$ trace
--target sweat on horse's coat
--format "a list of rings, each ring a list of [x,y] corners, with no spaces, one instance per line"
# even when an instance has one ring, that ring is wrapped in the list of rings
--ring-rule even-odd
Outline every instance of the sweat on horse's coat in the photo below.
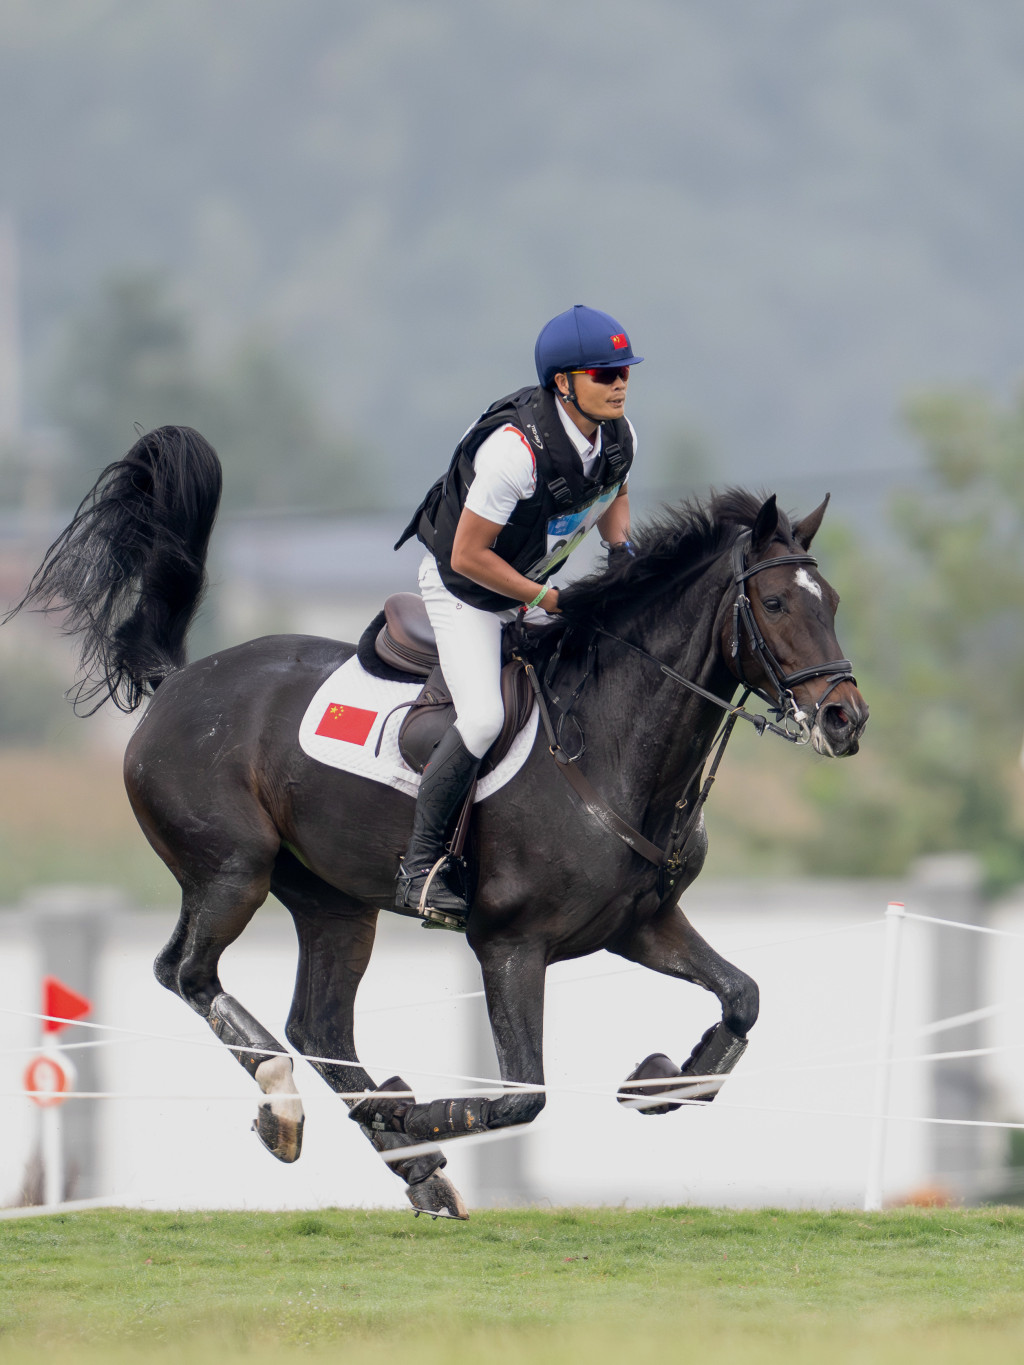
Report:
[[[714,992],[723,1018],[700,1040],[674,1078],[665,1054],[652,1054],[637,1069],[652,1072],[652,1113],[673,1107],[653,1097],[694,1077],[722,1076],[735,1065],[758,1014],[757,983],[714,951],[688,922],[677,901],[702,869],[707,843],[703,820],[692,824],[675,886],[595,818],[559,775],[541,733],[516,776],[474,809],[468,852],[478,875],[466,936],[480,963],[501,1077],[511,1088],[496,1098],[441,1098],[417,1104],[398,1075],[376,1086],[354,1051],[353,1003],[371,954],[379,906],[391,904],[395,871],[412,823],[413,800],[388,786],[330,768],[304,754],[295,736],[317,690],[356,652],[353,645],[302,636],[264,637],[186,665],[185,636],[204,588],[206,551],[220,492],[220,463],[206,440],[189,428],[165,427],[141,437],[125,458],[109,466],[46,556],[20,605],[63,611],[65,629],[82,637],[82,669],[74,700],[134,709],[155,694],[125,753],[125,787],[143,831],[182,887],[179,921],[155,964],[157,979],[203,1017],[269,1097],[258,1109],[258,1134],[280,1160],[298,1157],[302,1114],[283,1066],[264,1067],[282,1045],[219,982],[219,960],[271,892],[290,910],[299,940],[299,965],[285,1034],[300,1054],[346,1060],[311,1063],[338,1094],[369,1093],[351,1112],[378,1153],[394,1152],[425,1140],[531,1122],[545,1098],[513,1087],[543,1084],[543,999],[547,966],[602,949]],[[806,554],[827,504],[792,524],[771,498],[732,490],[705,503],[692,502],[633,534],[635,551],[562,593],[563,620],[536,641],[532,661],[562,703],[577,690],[572,714],[585,741],[579,766],[610,809],[662,849],[701,789],[703,768],[740,677],[770,696],[787,677],[819,753],[855,754],[869,713],[848,669],[836,674],[835,595]],[[466,1217],[461,1197],[443,1175],[440,1150],[417,1151],[393,1162],[416,1209]],[[793,593],[784,612],[772,601],[792,586],[793,556],[812,567],[822,597]],[[718,697],[720,705],[680,686],[673,673]]]

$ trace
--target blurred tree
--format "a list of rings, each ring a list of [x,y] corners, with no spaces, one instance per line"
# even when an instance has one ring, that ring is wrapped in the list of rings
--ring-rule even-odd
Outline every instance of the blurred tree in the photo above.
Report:
[[[223,358],[206,359],[185,311],[174,303],[167,280],[157,274],[138,273],[110,278],[68,327],[63,352],[49,391],[50,414],[69,434],[70,455],[56,477],[55,499],[66,504],[77,502],[101,468],[132,445],[136,424],[147,430],[169,422],[194,426],[214,444],[225,466],[225,509],[351,509],[366,506],[366,483],[352,454],[327,426],[299,380],[266,341],[248,341]]]
[[[1024,785],[1019,760],[1024,722],[1024,466],[1024,393],[1004,410],[980,393],[946,393],[923,396],[907,407],[908,423],[923,447],[931,480],[921,492],[898,496],[891,513],[900,544],[868,554],[850,534],[832,534],[827,553],[829,574],[844,592],[841,638],[855,663],[873,714],[853,779],[845,765],[812,765],[803,780],[803,790],[820,814],[816,829],[801,841],[801,861],[808,870],[872,874],[899,873],[916,854],[952,850],[977,853],[994,888],[1024,879]]]
[[[34,648],[29,633],[23,631],[13,644],[7,641],[0,655],[0,750],[11,748],[28,749],[43,745],[53,745],[66,749],[76,747],[81,741],[83,732],[69,724],[69,712],[63,696],[69,681],[59,670],[52,648],[48,651]]]
[[[700,495],[715,479],[715,472],[720,466],[719,454],[707,434],[694,426],[677,425],[655,451],[651,451],[641,433],[644,470],[644,483],[650,491],[648,495],[651,501],[660,499],[670,503],[695,494]]]

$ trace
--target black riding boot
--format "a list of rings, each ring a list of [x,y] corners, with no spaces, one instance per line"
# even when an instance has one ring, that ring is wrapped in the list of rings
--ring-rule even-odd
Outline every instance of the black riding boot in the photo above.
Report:
[[[437,744],[425,769],[418,794],[411,837],[401,864],[397,880],[395,906],[399,909],[432,909],[463,917],[469,911],[464,895],[452,887],[445,878],[445,864],[434,871],[436,864],[445,857],[445,844],[451,825],[463,803],[481,763],[465,746],[456,728],[452,725]]]

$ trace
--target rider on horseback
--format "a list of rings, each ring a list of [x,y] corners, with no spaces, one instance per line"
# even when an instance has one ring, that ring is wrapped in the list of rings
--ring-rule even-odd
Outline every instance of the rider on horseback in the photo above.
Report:
[[[465,897],[445,876],[445,845],[450,826],[468,794],[484,755],[502,728],[500,681],[502,627],[521,609],[557,613],[559,590],[546,582],[596,523],[606,548],[629,550],[629,504],[626,482],[636,447],[635,431],[623,414],[631,365],[639,362],[621,325],[607,314],[578,304],[545,324],[534,347],[539,386],[523,389],[497,401],[472,426],[457,447],[446,475],[434,483],[395,548],[415,534],[428,550],[419,568],[419,587],[436,639],[440,663],[458,718],[436,746],[422,776],[411,837],[397,876],[396,909],[437,910],[464,917],[468,909]]]

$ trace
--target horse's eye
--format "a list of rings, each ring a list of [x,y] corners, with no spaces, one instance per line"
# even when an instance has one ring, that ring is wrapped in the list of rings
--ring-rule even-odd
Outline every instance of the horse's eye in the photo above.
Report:
[[[778,597],[772,597],[762,598],[762,605],[764,609],[770,612],[777,612],[782,610],[782,600]]]

